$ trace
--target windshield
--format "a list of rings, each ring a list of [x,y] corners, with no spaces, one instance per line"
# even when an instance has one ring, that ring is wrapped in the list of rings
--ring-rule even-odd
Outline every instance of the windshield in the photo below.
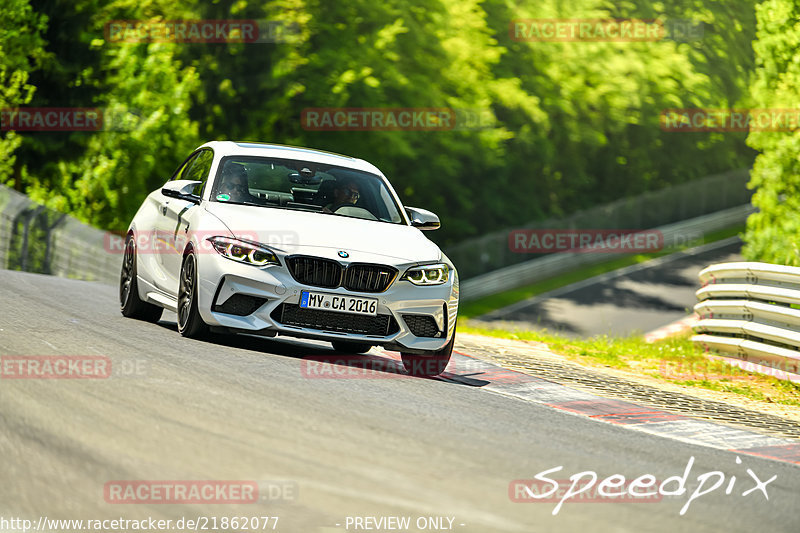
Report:
[[[398,206],[381,178],[373,174],[348,168],[304,161],[247,156],[228,156],[221,161],[211,194],[211,201],[259,206],[267,208],[277,208],[312,211],[331,215],[344,216],[393,223],[404,223]]]

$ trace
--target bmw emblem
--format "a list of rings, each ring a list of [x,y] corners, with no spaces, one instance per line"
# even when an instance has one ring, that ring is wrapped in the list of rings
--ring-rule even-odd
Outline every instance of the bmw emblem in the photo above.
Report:
[[[344,252],[343,250],[338,252],[339,257],[344,258],[348,258],[349,256],[349,255],[345,250]]]

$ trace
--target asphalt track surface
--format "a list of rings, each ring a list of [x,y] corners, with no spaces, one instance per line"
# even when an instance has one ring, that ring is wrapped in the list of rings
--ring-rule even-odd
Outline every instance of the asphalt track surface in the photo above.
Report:
[[[620,531],[800,531],[800,466],[745,455],[736,463],[737,454],[630,430],[489,391],[484,380],[415,379],[392,371],[365,379],[330,379],[308,374],[307,357],[332,355],[326,344],[280,338],[216,337],[209,341],[186,340],[177,333],[173,315],[167,313],[158,325],[123,318],[118,311],[116,288],[99,284],[0,270],[0,355],[99,355],[109,357],[117,370],[106,380],[0,379],[0,517],[81,519],[279,516],[278,532],[366,531],[345,527],[348,517],[433,517],[454,517],[452,530],[465,532]],[[630,479],[649,473],[660,480],[682,475],[691,456],[695,458],[688,485],[692,493],[700,473],[723,471],[726,485],[737,476],[731,495],[720,489],[694,500],[683,517],[679,514],[689,495],[667,497],[656,503],[567,503],[553,516],[556,503],[514,503],[509,497],[509,483],[561,465],[565,469],[549,477],[562,480],[578,472],[595,471],[600,479],[618,473]],[[251,504],[108,504],[103,486],[114,480],[257,480],[260,487],[277,487],[281,495]],[[754,485],[747,468],[763,480],[778,476],[767,485],[768,500],[758,491],[740,495]]]
[[[544,329],[566,335],[585,337],[604,334],[619,335],[645,333],[685,317],[697,302],[695,292],[699,288],[698,273],[709,264],[742,260],[740,254],[741,242],[737,237],[721,243],[668,256],[599,276],[543,294],[484,315],[478,319],[486,321],[498,320],[523,324],[529,328]]]

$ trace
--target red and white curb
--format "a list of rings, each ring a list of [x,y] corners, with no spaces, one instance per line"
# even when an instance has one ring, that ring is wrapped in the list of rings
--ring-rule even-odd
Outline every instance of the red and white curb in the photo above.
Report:
[[[800,441],[788,438],[774,437],[755,432],[728,426],[625,401],[606,398],[584,391],[504,368],[460,352],[454,352],[446,371],[438,379],[466,383],[500,394],[544,405],[573,415],[587,417],[600,422],[620,425],[632,430],[697,445],[726,450],[738,454],[746,454],[800,465]],[[380,351],[389,358],[398,366],[397,373],[403,373],[398,353]]]

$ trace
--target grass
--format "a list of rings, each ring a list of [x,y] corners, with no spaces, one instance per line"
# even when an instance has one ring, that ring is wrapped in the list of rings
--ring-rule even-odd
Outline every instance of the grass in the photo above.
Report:
[[[736,394],[753,400],[790,406],[800,406],[800,385],[768,376],[746,372],[723,361],[709,359],[689,339],[689,333],[648,344],[639,336],[623,337],[600,336],[587,339],[574,339],[562,337],[546,332],[478,327],[466,322],[459,324],[459,332],[470,333],[500,338],[547,343],[551,350],[585,366],[594,367],[609,367],[633,372],[662,381],[680,385]]]
[[[717,241],[740,234],[744,231],[744,224],[735,227],[711,233],[698,240],[687,243],[683,246],[669,248],[649,254],[636,254],[597,264],[583,267],[539,282],[477,300],[460,303],[459,316],[465,318],[473,318],[555,289],[615,270],[674,253],[692,247]]]
[[[511,330],[494,327],[489,328],[472,324],[465,320],[459,324],[459,332],[525,341],[544,342],[554,352],[585,366],[612,368],[631,372],[666,383],[734,394],[756,401],[800,407],[800,385],[768,376],[747,372],[725,362],[709,358],[689,340],[690,333],[647,344],[641,336],[620,337],[600,336],[587,339],[576,339],[559,336],[545,331]],[[590,266],[580,268],[540,282],[471,302],[462,303],[459,310],[460,318],[476,317],[525,299],[601,274],[663,256],[691,247],[717,241],[740,234],[745,229],[742,225],[706,235],[703,239],[651,254],[637,254]]]

